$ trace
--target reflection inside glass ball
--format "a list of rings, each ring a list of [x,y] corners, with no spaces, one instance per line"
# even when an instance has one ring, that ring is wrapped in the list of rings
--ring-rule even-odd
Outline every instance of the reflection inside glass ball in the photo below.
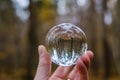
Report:
[[[86,52],[87,48],[86,37],[83,31],[78,27],[70,23],[63,23],[58,25],[57,25],[51,28],[46,37],[46,45],[52,61],[53,62],[59,65],[64,66],[70,66],[75,64],[77,59],[83,54]]]

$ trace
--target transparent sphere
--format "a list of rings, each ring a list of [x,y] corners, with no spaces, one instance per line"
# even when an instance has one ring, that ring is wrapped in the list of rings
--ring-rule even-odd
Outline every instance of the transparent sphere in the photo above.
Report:
[[[53,62],[59,65],[64,66],[70,66],[75,64],[77,59],[83,54],[86,52],[87,48],[86,37],[83,31],[78,27],[70,23],[64,23],[57,25],[52,28],[51,28],[46,37],[46,45],[49,53],[51,57],[52,62]]]

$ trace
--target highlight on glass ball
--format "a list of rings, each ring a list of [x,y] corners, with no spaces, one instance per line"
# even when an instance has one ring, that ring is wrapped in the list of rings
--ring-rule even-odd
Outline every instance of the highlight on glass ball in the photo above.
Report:
[[[46,46],[50,55],[52,62],[61,66],[71,66],[75,64],[78,58],[80,58],[81,55],[85,54],[85,53],[87,49],[87,42],[85,33],[78,27],[70,23],[63,23],[58,25],[57,25],[51,28],[47,34],[46,39]]]

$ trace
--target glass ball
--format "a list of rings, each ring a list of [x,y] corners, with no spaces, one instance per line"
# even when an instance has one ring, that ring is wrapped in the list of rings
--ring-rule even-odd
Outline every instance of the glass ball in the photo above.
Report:
[[[53,62],[59,65],[64,66],[70,66],[75,64],[77,60],[81,55],[85,54],[85,53],[87,49],[87,42],[85,33],[78,27],[70,23],[64,23],[57,25],[51,28],[47,34],[46,39],[46,46],[50,55],[52,62]]]

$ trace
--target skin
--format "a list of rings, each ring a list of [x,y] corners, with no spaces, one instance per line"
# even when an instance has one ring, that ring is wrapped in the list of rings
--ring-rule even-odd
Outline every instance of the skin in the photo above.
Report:
[[[64,66],[59,66],[53,74],[51,76],[51,62],[50,57],[46,49],[43,45],[40,45],[38,48],[39,57],[39,61],[36,73],[34,80],[89,80],[88,71],[88,69],[90,65],[90,63],[93,58],[93,53],[91,51],[87,51],[86,54],[82,55],[76,62],[76,64],[72,69],[71,71],[71,67],[73,66],[66,66],[68,67]]]

